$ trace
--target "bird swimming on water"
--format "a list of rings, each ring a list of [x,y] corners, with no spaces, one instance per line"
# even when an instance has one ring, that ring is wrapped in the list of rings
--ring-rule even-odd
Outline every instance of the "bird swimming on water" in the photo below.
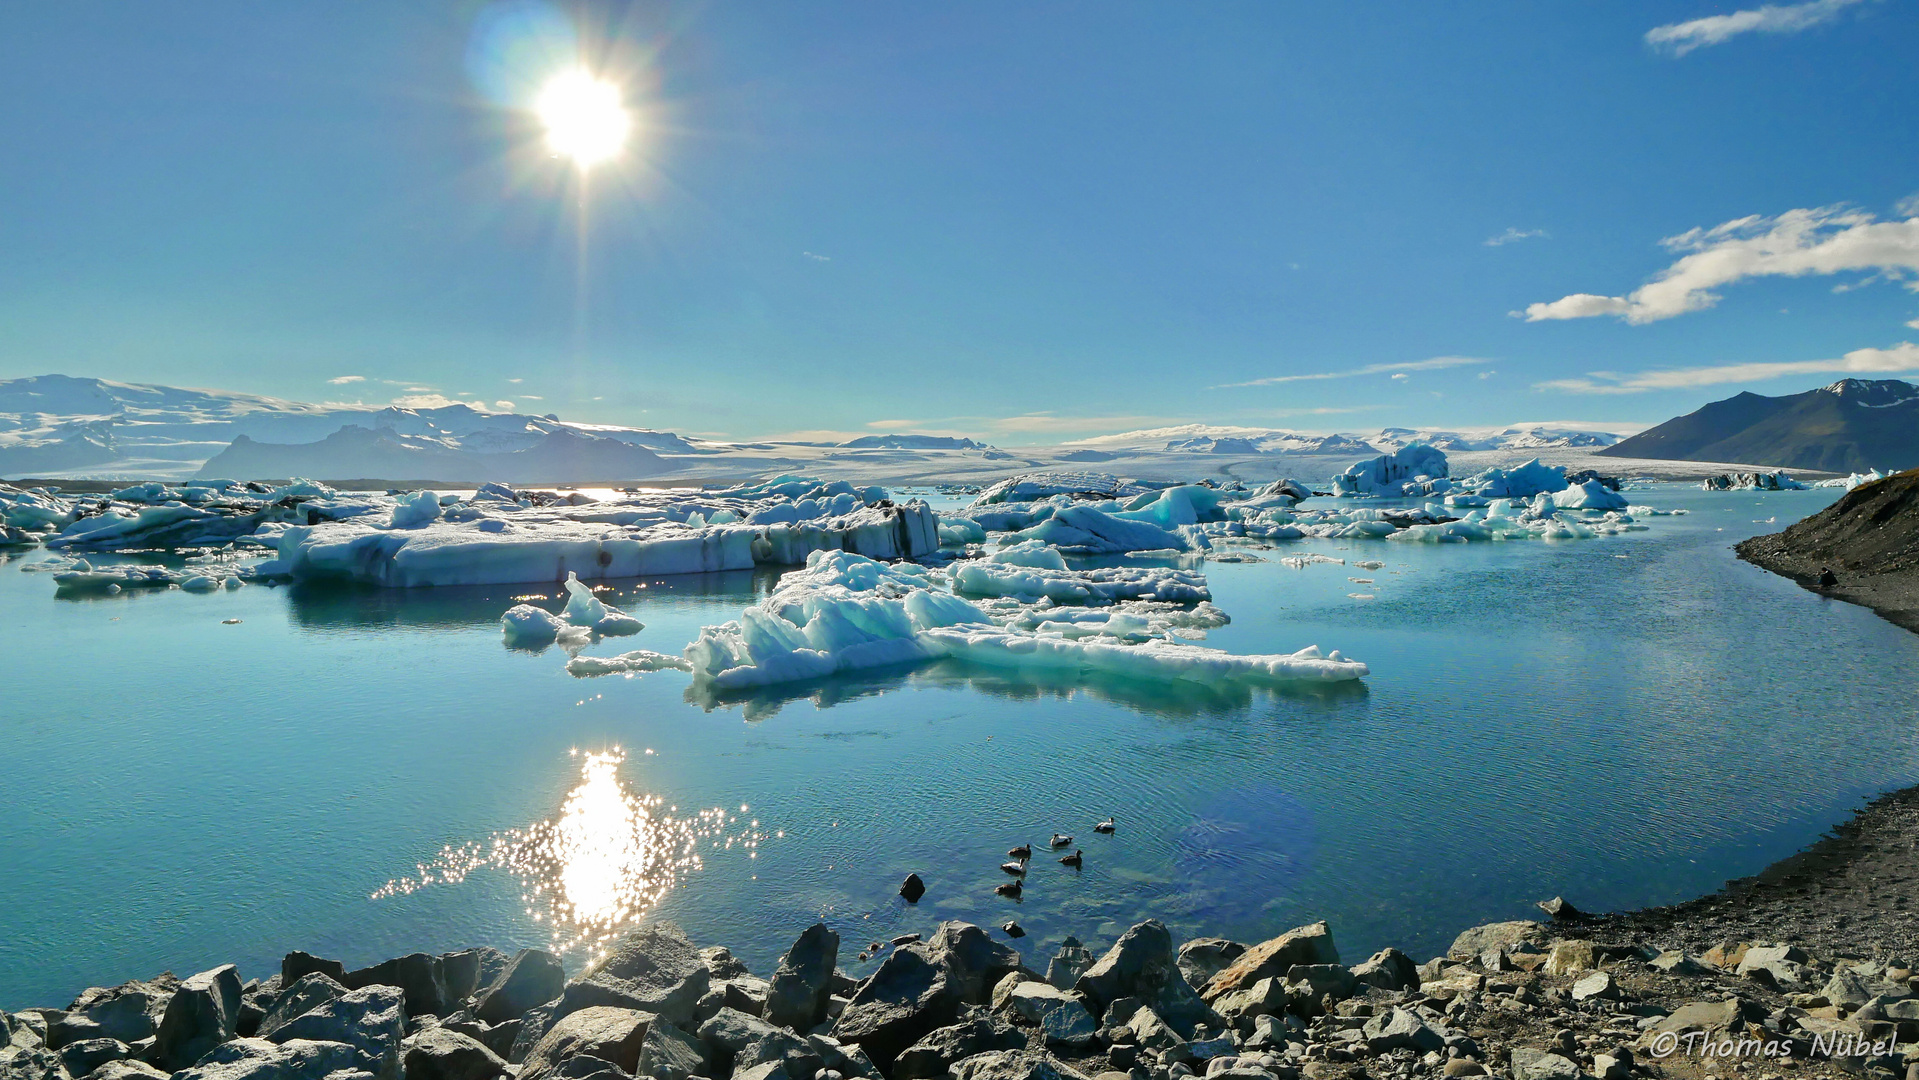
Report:
[[[1015,899],[1020,899],[1023,891],[1021,881],[1017,879],[997,886],[994,891],[1000,895]]]
[[[1023,859],[1029,859],[1033,851],[1030,842],[1011,849],[1006,853],[1010,858]]]
[[[1023,876],[1027,871],[1027,867],[1023,862],[1015,861],[1004,862],[1000,867],[1006,873],[1017,876]]]
[[[1077,869],[1081,867],[1083,854],[1081,850],[1076,848],[1071,854],[1063,856],[1058,861],[1067,866]]]
[[[1116,828],[1115,820],[1111,815],[1108,818],[1094,826],[1094,832],[1102,834],[1110,834],[1114,833]]]
[[[1072,843],[1074,837],[1066,834],[1056,833],[1051,836],[1050,845],[1056,848],[1063,847]]]

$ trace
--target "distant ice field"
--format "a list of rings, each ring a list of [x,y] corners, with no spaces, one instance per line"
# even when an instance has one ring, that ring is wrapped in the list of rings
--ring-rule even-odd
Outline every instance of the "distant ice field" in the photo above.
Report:
[[[558,865],[523,876],[483,861],[454,876],[449,853],[568,815],[569,792],[609,783],[653,821],[636,835],[693,844],[696,861],[623,852],[655,884],[646,914],[676,920],[700,943],[727,943],[763,975],[806,923],[825,917],[853,944],[960,918],[995,924],[1016,916],[1030,935],[1012,943],[1040,966],[1069,932],[1096,945],[1144,916],[1165,918],[1178,932],[1252,939],[1327,917],[1345,954],[1392,944],[1425,959],[1468,924],[1529,915],[1531,901],[1562,893],[1586,910],[1631,907],[1692,897],[1804,846],[1870,795],[1919,781],[1919,741],[1909,683],[1919,637],[1735,560],[1730,545],[1824,507],[1836,491],[1706,493],[1674,483],[1632,493],[1632,502],[1692,513],[1652,519],[1649,530],[1572,543],[1424,544],[1315,539],[1229,549],[1268,560],[1075,558],[1072,566],[1173,566],[1201,570],[1230,621],[1205,643],[1240,655],[1334,648],[1369,665],[1363,682],[1275,687],[1067,679],[947,661],[713,697],[676,669],[576,679],[564,651],[508,649],[499,618],[523,597],[559,610],[557,585],[388,590],[314,585],[202,593],[162,590],[56,597],[47,575],[19,571],[45,551],[0,560],[0,654],[5,660],[0,796],[9,871],[0,877],[0,1008],[64,1004],[84,986],[235,961],[247,976],[266,975],[294,947],[362,964],[409,951],[549,944],[553,928],[529,884],[593,889]],[[646,625],[587,654],[645,650],[670,655],[772,591],[780,574],[765,570],[615,583],[600,597]],[[1021,904],[993,895],[1006,848],[1067,831],[1086,855],[1079,873],[1037,858]],[[894,893],[909,870],[926,878],[927,898],[909,908]]]

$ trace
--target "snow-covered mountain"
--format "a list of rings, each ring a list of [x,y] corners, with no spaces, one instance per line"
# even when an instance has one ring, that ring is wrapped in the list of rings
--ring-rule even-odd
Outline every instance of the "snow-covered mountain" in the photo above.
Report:
[[[1443,429],[1388,427],[1371,434],[1340,433],[1326,434],[1288,430],[1210,425],[1189,425],[1141,430],[1079,441],[1073,444],[1105,451],[1125,449],[1241,455],[1276,454],[1335,456],[1371,456],[1399,450],[1414,442],[1423,442],[1445,451],[1494,451],[1605,447],[1617,442],[1623,437],[1614,433],[1547,424],[1528,424],[1501,428]]]
[[[1367,440],[1382,449],[1395,451],[1414,442],[1421,442],[1444,451],[1509,451],[1605,447],[1619,442],[1624,436],[1615,433],[1541,424],[1496,428],[1480,428],[1456,430],[1393,428],[1383,428]]]
[[[236,393],[51,375],[0,381],[0,475],[15,477],[96,475],[185,478],[241,438],[250,441],[255,460],[264,452],[257,447],[318,444],[350,427],[382,434],[450,462],[445,454],[502,455],[533,451],[550,444],[567,447],[555,460],[593,454],[596,441],[610,441],[599,455],[608,466],[634,459],[624,448],[641,448],[654,454],[697,455],[718,452],[711,444],[697,444],[672,433],[623,427],[562,422],[555,416],[484,412],[462,404],[426,409],[348,405],[318,405]],[[324,454],[317,451],[306,458],[324,464]],[[347,473],[320,468],[331,477]]]

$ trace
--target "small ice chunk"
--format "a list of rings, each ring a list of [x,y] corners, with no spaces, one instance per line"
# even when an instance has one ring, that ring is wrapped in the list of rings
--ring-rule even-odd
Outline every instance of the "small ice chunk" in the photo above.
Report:
[[[591,588],[579,580],[575,572],[569,571],[565,586],[570,598],[564,612],[564,620],[576,627],[581,627],[606,636],[630,635],[644,629],[644,625],[636,618],[606,604],[593,595]]]
[[[578,656],[570,659],[566,667],[567,672],[577,678],[596,677],[613,674],[629,674],[671,670],[691,671],[692,663],[684,658],[645,650],[637,650],[612,657],[600,657]]]
[[[528,645],[540,645],[552,643],[566,626],[561,619],[542,609],[530,604],[521,603],[508,610],[502,617],[502,630],[509,644]]]
[[[419,528],[435,520],[440,516],[441,504],[439,494],[429,490],[421,490],[399,497],[395,503],[389,521],[391,528]]]

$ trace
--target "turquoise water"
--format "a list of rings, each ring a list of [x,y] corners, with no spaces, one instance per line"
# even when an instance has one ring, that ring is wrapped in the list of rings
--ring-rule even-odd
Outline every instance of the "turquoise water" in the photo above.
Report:
[[[1919,637],[1735,560],[1730,544],[1824,507],[1832,492],[1709,494],[1671,486],[1634,500],[1695,510],[1637,534],[1588,542],[1447,545],[1304,541],[1261,552],[1384,560],[1379,571],[1337,565],[1207,564],[1217,601],[1235,620],[1208,642],[1239,653],[1334,647],[1373,666],[1364,686],[1253,692],[1197,686],[1044,682],[949,663],[720,702],[698,699],[679,671],[578,681],[564,673],[565,653],[506,650],[497,617],[527,586],[398,593],[315,587],[57,599],[50,578],[0,563],[0,824],[8,857],[0,883],[0,1008],[63,1004],[84,986],[231,961],[264,976],[294,947],[362,964],[408,951],[546,944],[551,928],[530,916],[522,878],[490,866],[409,892],[370,898],[443,851],[558,817],[587,752],[623,748],[617,779],[674,818],[724,807],[717,832],[654,908],[703,943],[726,943],[764,973],[801,927],[823,916],[855,944],[957,918],[1027,927],[1019,947],[1041,964],[1064,934],[1104,940],[1143,916],[1248,941],[1324,916],[1350,959],[1390,943],[1429,956],[1467,924],[1528,915],[1531,901],[1558,894],[1596,910],[1674,901],[1709,890],[1806,844],[1872,794],[1919,781],[1919,736],[1910,684]],[[745,573],[626,583],[613,600],[648,623],[644,632],[587,651],[678,650],[703,626],[737,616],[776,576]],[[1077,874],[1039,857],[1019,904],[992,894],[1006,848],[1074,832],[1086,864]],[[909,870],[930,885],[917,908],[894,895]],[[1089,826],[1111,813],[1118,833],[1095,837]]]

